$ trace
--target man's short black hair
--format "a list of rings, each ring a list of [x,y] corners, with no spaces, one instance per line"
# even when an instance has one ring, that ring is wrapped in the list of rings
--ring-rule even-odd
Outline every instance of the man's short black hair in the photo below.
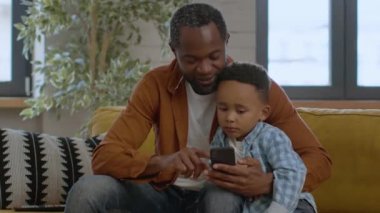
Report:
[[[174,14],[171,20],[170,25],[170,47],[176,47],[179,45],[180,29],[183,27],[199,27],[207,25],[212,22],[216,25],[222,39],[227,40],[228,39],[226,23],[220,11],[213,7],[207,4],[201,3],[194,3],[192,4],[188,4],[178,9]]]
[[[229,65],[222,69],[218,76],[217,85],[219,86],[219,82],[230,80],[234,80],[239,82],[253,85],[259,91],[261,99],[264,103],[268,103],[270,84],[270,79],[265,68],[261,66],[256,64],[242,63],[234,63]]]

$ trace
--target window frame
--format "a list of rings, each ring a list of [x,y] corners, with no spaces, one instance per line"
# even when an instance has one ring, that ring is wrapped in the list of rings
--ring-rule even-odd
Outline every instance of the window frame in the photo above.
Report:
[[[12,80],[7,82],[0,82],[0,97],[26,97],[31,96],[31,71],[32,67],[30,62],[22,55],[23,43],[22,41],[17,41],[18,31],[14,26],[15,23],[21,22],[21,17],[26,14],[26,6],[15,2],[17,1],[12,1],[11,11],[12,15],[11,40],[12,44],[11,61],[11,72]]]
[[[357,86],[357,7],[357,0],[330,0],[330,31],[329,35],[330,39],[330,50],[329,63],[331,79],[331,86],[282,86],[291,99],[308,100],[369,100],[380,99],[380,87],[361,87]],[[256,0],[256,62],[268,68],[268,4],[268,0]]]

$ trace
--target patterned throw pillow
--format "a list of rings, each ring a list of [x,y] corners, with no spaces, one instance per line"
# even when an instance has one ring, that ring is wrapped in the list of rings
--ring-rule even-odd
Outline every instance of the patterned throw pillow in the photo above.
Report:
[[[0,209],[8,209],[25,205],[53,205],[64,204],[68,192],[72,185],[83,175],[92,173],[91,166],[91,158],[92,152],[96,145],[101,141],[104,136],[93,137],[86,140],[78,138],[62,137],[58,137],[46,134],[33,133],[20,130],[6,129],[0,129]]]

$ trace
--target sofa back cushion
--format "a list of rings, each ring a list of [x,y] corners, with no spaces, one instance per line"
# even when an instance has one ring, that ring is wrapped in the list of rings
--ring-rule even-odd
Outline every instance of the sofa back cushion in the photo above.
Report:
[[[298,111],[305,121],[313,131],[331,156],[333,162],[331,178],[325,182],[313,193],[315,197],[320,212],[380,212],[380,205],[379,201],[380,193],[380,168],[378,163],[380,162],[380,110],[344,109],[323,109],[301,108]]]
[[[95,137],[84,140],[79,138],[69,137],[58,137],[46,134],[41,134],[11,129],[0,129],[0,209],[7,209],[29,205],[53,205],[64,204],[68,192],[72,185],[83,175],[88,174],[92,174],[91,163],[91,157],[93,148],[102,140],[103,136]]]
[[[94,136],[106,133],[116,119],[118,118],[125,107],[121,106],[109,106],[107,107],[102,107],[96,110],[91,120],[89,129],[91,130],[91,136]],[[143,144],[139,149],[141,151],[148,154],[154,153],[154,147],[155,134],[153,128],[152,128],[148,135]]]

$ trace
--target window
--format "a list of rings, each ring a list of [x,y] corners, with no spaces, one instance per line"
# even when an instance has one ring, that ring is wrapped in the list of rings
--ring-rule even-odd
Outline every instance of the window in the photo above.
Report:
[[[20,1],[4,0],[0,0],[0,44],[1,48],[0,55],[0,96],[15,97],[30,96],[30,75],[31,67],[30,63],[26,60],[22,54],[22,41],[17,41],[17,37],[18,33],[13,25],[15,23],[21,22],[21,17],[25,12],[25,6],[19,4]]]
[[[380,1],[364,0],[312,0],[308,1],[300,0],[256,0],[257,62],[265,66],[268,70],[270,76],[284,88],[292,99],[380,99],[380,17],[377,10],[380,6]]]
[[[380,76],[379,78],[380,70],[380,27],[380,18],[378,9],[380,6],[380,1],[364,1],[362,0],[357,2],[358,4],[357,10],[358,12],[358,55],[358,77],[357,82],[359,86],[380,86]]]

